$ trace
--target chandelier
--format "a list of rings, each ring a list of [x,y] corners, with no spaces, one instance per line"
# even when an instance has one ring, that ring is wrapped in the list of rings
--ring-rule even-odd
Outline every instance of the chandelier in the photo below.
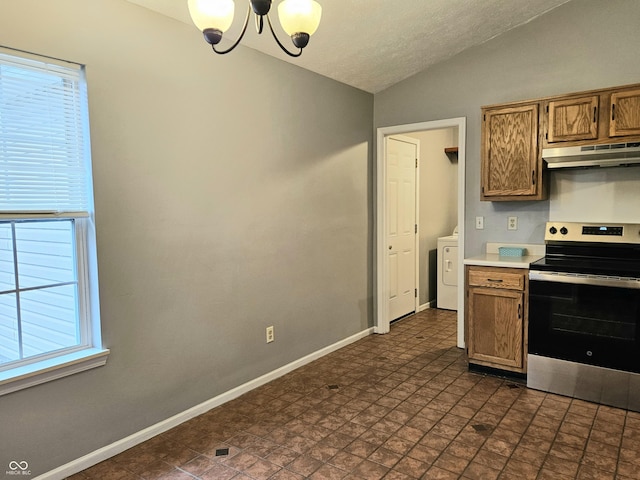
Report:
[[[256,28],[259,35],[263,32],[265,18],[272,34],[277,44],[284,52],[293,57],[299,57],[309,41],[310,37],[317,29],[320,21],[322,8],[315,0],[283,0],[278,7],[278,15],[283,30],[290,36],[294,46],[298,48],[297,52],[288,50],[278,38],[274,30],[269,16],[272,0],[250,0],[242,30],[237,40],[228,49],[220,50],[216,47],[233,22],[235,5],[233,0],[188,0],[188,6],[191,17],[196,26],[202,31],[205,39],[212,47],[214,53],[223,54],[231,52],[241,41],[246,31],[252,11],[255,17]]]

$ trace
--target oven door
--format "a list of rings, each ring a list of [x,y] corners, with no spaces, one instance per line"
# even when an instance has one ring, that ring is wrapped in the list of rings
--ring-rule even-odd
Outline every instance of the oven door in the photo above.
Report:
[[[640,372],[640,279],[625,279],[587,275],[537,271],[529,271],[529,335],[528,352],[532,354],[633,372]]]

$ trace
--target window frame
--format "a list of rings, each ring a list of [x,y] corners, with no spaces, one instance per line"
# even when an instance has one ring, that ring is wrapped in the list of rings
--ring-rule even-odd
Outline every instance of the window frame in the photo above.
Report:
[[[80,108],[79,123],[77,127],[82,129],[83,155],[84,159],[88,201],[85,211],[0,211],[0,221],[28,221],[73,220],[77,283],[77,327],[80,331],[80,344],[28,358],[5,363],[6,368],[0,367],[0,396],[100,366],[106,363],[110,351],[102,345],[98,288],[97,253],[95,227],[93,208],[93,180],[91,163],[87,88],[85,70],[82,65],[0,47],[0,53],[19,59],[34,60],[59,67],[67,67],[71,64],[72,68],[80,70],[78,83]]]

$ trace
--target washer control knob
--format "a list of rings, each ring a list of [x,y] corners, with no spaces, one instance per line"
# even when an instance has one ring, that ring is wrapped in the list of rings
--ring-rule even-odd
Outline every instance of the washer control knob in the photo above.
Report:
[[[549,229],[549,232],[553,235],[555,235],[557,232],[557,228],[553,226]]]
[[[562,235],[566,235],[568,232],[567,228],[566,227],[562,227],[560,230],[560,232]]]

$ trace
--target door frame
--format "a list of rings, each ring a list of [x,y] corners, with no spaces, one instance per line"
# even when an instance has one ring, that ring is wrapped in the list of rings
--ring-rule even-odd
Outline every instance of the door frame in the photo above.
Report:
[[[387,195],[386,188],[387,177],[386,166],[386,144],[385,137],[396,135],[408,134],[414,132],[458,127],[458,221],[459,237],[458,260],[459,264],[458,281],[457,346],[464,349],[464,267],[464,242],[465,230],[464,226],[465,210],[465,161],[466,117],[455,118],[386,127],[377,128],[377,156],[375,166],[376,190],[376,227],[375,259],[376,275],[374,319],[374,333],[384,334],[390,331],[388,288],[389,274],[389,267],[385,257],[386,234],[388,222],[386,208]]]
[[[414,233],[414,252],[415,256],[414,269],[414,288],[418,291],[420,287],[419,278],[419,224],[419,195],[420,161],[420,140],[415,138],[396,134],[383,136],[383,141],[385,145],[384,162],[384,167],[386,167],[386,151],[387,139],[391,138],[414,145],[416,149],[416,168],[414,169],[415,203],[415,210],[414,223],[416,226],[417,232]],[[419,297],[417,294],[414,299],[414,311],[416,314],[419,310]],[[386,218],[387,207],[386,202],[387,199],[385,195],[385,205],[384,209]],[[387,241],[386,234],[382,244],[386,246]],[[386,188],[386,168],[384,168],[385,172],[385,190]],[[387,312],[388,310],[388,300],[389,296],[387,292]],[[388,267],[388,262],[384,262]]]

